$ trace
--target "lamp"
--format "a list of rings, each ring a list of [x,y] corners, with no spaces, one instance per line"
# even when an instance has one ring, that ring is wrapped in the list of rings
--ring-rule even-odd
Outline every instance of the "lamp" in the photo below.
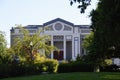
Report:
[[[33,46],[33,44],[34,43],[30,42],[30,46]]]

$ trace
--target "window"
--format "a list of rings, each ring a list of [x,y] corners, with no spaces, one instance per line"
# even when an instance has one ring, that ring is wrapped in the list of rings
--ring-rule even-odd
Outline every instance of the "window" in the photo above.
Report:
[[[44,30],[49,31],[53,31],[53,26],[52,25],[44,28],[46,29]]]
[[[72,28],[66,25],[64,25],[64,31],[71,31],[72,29]]]
[[[62,36],[58,36],[60,35],[56,36],[53,36],[53,40],[56,41],[63,41],[64,37]]]
[[[29,30],[30,33],[36,33],[36,30]]]
[[[88,29],[83,29],[85,30],[81,30],[81,33],[90,33],[90,30]]]
[[[62,24],[60,23],[56,23],[55,25],[55,29],[59,31],[60,30],[62,29]]]

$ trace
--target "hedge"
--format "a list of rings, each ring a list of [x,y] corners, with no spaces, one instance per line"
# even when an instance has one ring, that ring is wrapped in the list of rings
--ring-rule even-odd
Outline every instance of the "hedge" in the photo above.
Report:
[[[51,59],[45,59],[45,61],[36,63],[32,62],[34,63],[26,63],[12,64],[0,64],[0,78],[10,77],[17,76],[33,75],[36,74],[34,75],[38,74],[41,74],[43,72],[53,73],[57,72],[58,67],[58,63],[59,64],[57,60]],[[46,70],[43,69],[46,68]]]
[[[75,61],[77,62],[65,63],[60,63],[58,69],[59,74],[60,73],[71,72],[93,72],[94,68],[95,67],[91,64],[87,63],[82,63],[78,61],[79,62]]]

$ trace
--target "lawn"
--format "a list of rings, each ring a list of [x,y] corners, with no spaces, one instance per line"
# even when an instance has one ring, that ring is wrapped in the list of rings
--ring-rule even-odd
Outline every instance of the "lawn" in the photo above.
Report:
[[[22,77],[10,78],[0,79],[3,80],[120,80],[120,73],[110,72],[102,72],[98,73],[90,72],[76,72],[74,73],[65,73],[55,74],[51,74],[37,75]]]

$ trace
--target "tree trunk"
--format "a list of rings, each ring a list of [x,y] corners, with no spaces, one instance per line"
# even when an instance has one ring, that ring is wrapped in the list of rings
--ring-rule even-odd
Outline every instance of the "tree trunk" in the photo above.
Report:
[[[94,72],[100,72],[100,68],[99,65],[98,65],[94,67]]]

